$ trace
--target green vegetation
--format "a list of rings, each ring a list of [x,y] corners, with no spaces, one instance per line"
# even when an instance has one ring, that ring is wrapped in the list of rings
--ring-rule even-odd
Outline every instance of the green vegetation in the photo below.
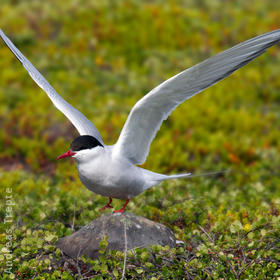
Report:
[[[171,250],[154,246],[151,250],[139,249],[128,254],[126,274],[127,279],[279,279],[280,275],[280,129],[279,107],[280,103],[280,47],[276,46],[237,73],[181,105],[164,124],[153,143],[145,167],[157,172],[174,173],[189,171],[196,173],[228,169],[232,171],[220,177],[200,177],[189,180],[169,181],[134,198],[128,206],[129,211],[169,226],[185,244]],[[71,0],[67,1],[2,0],[0,14],[0,26],[65,99],[69,101],[93,121],[108,144],[114,143],[133,104],[156,85],[182,70],[241,41],[280,27],[280,1],[197,1],[193,0],[171,1],[104,0],[94,1]],[[0,271],[2,279],[83,279],[80,275],[90,276],[94,279],[121,279],[124,255],[118,251],[105,253],[106,241],[102,243],[103,252],[99,261],[65,259],[54,246],[56,239],[68,234],[100,216],[99,208],[106,203],[107,199],[89,192],[79,181],[74,163],[70,160],[56,162],[55,158],[67,149],[77,133],[64,116],[56,110],[44,92],[39,89],[3,43],[0,42],[0,124],[1,200]],[[121,207],[122,201],[114,200],[113,206]],[[9,268],[12,274],[3,272]]]

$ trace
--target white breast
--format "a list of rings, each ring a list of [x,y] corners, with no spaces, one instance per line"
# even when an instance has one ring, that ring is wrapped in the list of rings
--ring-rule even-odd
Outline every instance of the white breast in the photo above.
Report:
[[[110,150],[100,150],[100,152],[95,152],[87,161],[84,156],[82,160],[76,159],[79,176],[83,184],[90,190],[96,193],[104,196],[122,199],[130,198],[139,194],[144,190],[145,181],[142,175],[141,169],[124,160],[113,158]]]

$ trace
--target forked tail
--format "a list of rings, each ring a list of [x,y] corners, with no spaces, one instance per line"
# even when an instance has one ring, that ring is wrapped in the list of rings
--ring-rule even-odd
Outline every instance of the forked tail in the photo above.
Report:
[[[190,177],[192,173],[184,173],[186,174],[181,174],[167,175],[159,174],[163,176],[161,178],[160,176],[155,180],[159,181],[163,181],[172,179],[176,179]]]
[[[203,176],[207,176],[220,175],[225,173],[229,171],[230,170],[222,170],[224,171],[219,171],[209,172],[197,174],[188,173],[182,174],[169,175],[157,174],[162,176],[161,178],[160,176],[155,180],[159,181],[162,181],[172,179],[186,178],[186,177],[190,178]]]
[[[188,178],[190,178],[202,176],[207,176],[220,175],[225,173],[229,171],[229,170],[218,171],[202,173],[198,174],[187,173],[183,174],[166,175],[152,172],[148,170],[145,170],[145,175],[148,177],[151,184],[146,187],[146,189],[158,184],[162,181],[173,179]]]

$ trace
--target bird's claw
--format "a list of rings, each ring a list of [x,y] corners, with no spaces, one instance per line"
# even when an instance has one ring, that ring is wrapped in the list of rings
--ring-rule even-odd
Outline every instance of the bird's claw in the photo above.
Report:
[[[101,212],[108,208],[114,208],[111,206],[112,200],[112,199],[113,198],[109,197],[109,201],[104,207],[100,209],[100,213]]]
[[[100,208],[100,212],[101,212],[108,208],[114,208],[110,205],[105,205],[104,207]]]
[[[123,213],[124,212],[126,207],[129,202],[129,200],[131,199],[127,198],[125,203],[121,209],[117,210],[116,210],[112,213]]]
[[[113,213],[123,213],[124,211],[124,209],[121,209],[113,211]]]

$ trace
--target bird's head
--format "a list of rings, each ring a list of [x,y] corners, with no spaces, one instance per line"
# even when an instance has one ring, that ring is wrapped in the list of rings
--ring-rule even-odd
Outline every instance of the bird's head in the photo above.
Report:
[[[84,158],[91,157],[93,156],[93,154],[97,148],[104,148],[104,147],[97,139],[92,136],[88,135],[83,135],[74,139],[70,146],[70,149],[65,153],[56,158],[58,159],[57,160],[68,157],[73,157],[78,160],[80,160]]]

